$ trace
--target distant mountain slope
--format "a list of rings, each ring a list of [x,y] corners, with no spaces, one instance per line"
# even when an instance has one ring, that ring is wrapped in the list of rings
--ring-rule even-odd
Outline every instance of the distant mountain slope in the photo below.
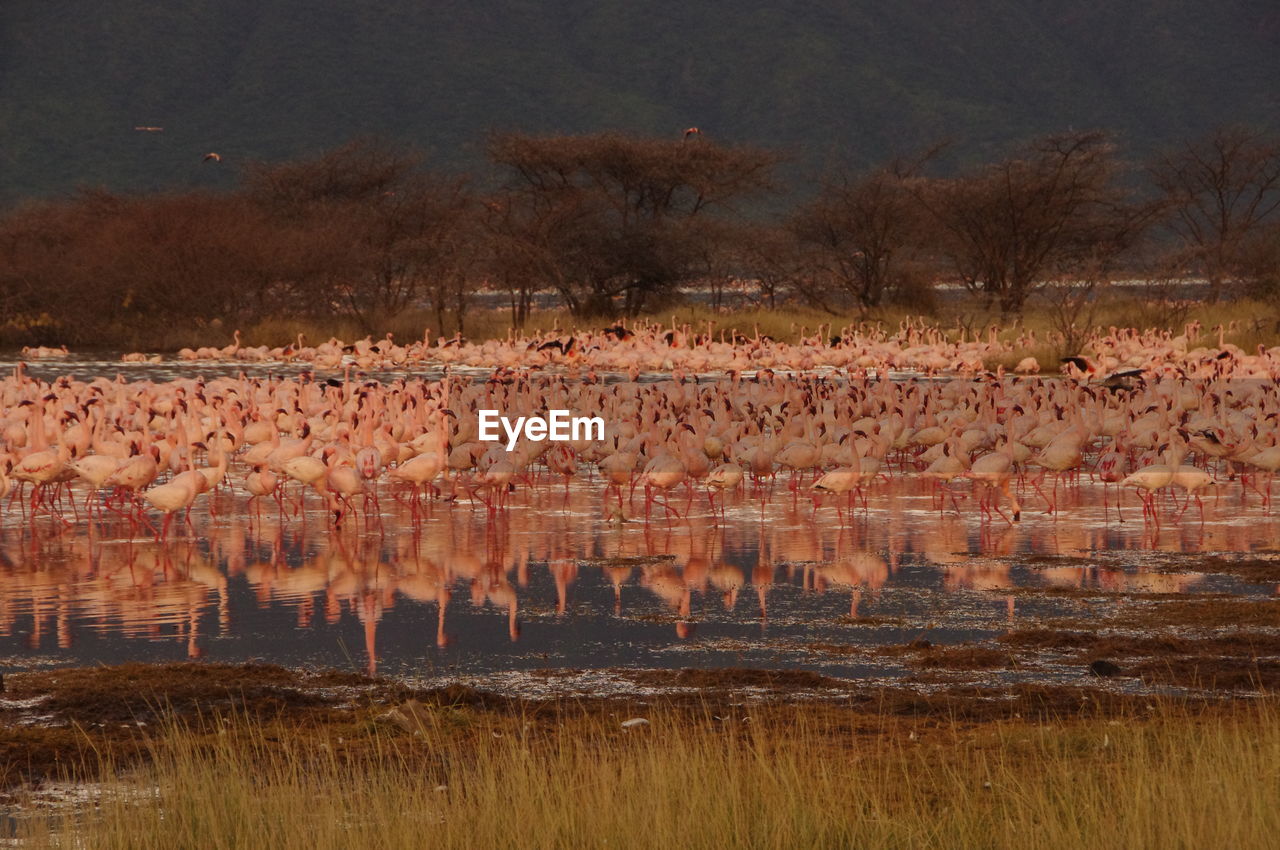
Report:
[[[695,124],[716,138],[785,147],[809,173],[841,161],[861,164],[947,136],[963,158],[981,157],[1010,141],[1071,126],[1114,127],[1140,152],[1198,133],[1221,121],[1280,124],[1280,7],[1272,0],[1133,0],[1129,2],[984,0],[945,4],[923,0],[786,0],[599,2],[556,0],[126,0],[89,4],[58,0],[8,0],[0,6],[0,201],[64,192],[82,184],[116,189],[230,185],[236,164],[252,158],[288,159],[365,134],[380,134],[417,144],[449,168],[482,169],[484,133],[492,129],[579,132],[611,127],[661,136]],[[221,166],[200,162],[209,150],[224,156]],[[163,133],[135,132],[134,125],[163,126]]]

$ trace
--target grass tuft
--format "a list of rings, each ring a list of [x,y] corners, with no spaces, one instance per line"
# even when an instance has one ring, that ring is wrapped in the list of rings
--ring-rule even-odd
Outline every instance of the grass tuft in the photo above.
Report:
[[[1269,847],[1280,825],[1280,707],[1266,698],[1227,713],[1195,711],[1168,703],[1134,719],[1052,721],[1012,720],[972,727],[958,722],[897,728],[889,716],[883,731],[873,735],[835,711],[758,714],[742,708],[723,716],[651,708],[646,725],[623,730],[620,717],[586,716],[533,734],[534,723],[518,715],[463,735],[440,708],[414,707],[415,723],[377,722],[343,733],[280,729],[248,714],[218,721],[214,732],[170,720],[151,742],[152,760],[115,781],[93,809],[24,820],[21,837],[35,847],[137,848],[193,846],[307,848],[410,847],[808,847],[845,846],[1109,848],[1174,846]]]

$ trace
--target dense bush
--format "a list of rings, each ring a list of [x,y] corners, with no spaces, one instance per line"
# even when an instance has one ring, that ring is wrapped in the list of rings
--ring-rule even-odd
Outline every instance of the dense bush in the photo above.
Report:
[[[1021,313],[1030,296],[1050,282],[1071,284],[1050,299],[1065,328],[1083,326],[1093,292],[1121,274],[1168,279],[1205,276],[1216,294],[1229,282],[1271,295],[1280,277],[1280,140],[1232,127],[1162,157],[1143,171],[1126,167],[1105,135],[1067,133],[1030,143],[997,162],[958,175],[928,176],[929,157],[828,178],[812,200],[773,220],[750,214],[775,186],[776,153],[721,145],[694,132],[672,141],[607,134],[567,137],[498,136],[490,140],[489,156],[504,178],[493,193],[480,194],[465,180],[427,171],[414,153],[364,139],[301,162],[249,165],[233,189],[133,196],[87,191],[62,201],[19,206],[0,221],[0,332],[7,342],[163,347],[173,330],[248,325],[273,320],[341,321],[363,333],[383,332],[410,315],[424,317],[440,333],[465,332],[472,295],[481,288],[509,292],[513,324],[524,324],[537,291],[551,291],[578,317],[629,315],[663,308],[695,286],[718,308],[727,292],[748,290],[765,308],[797,300],[833,313],[870,313],[894,301],[925,310],[939,281],[962,285],[1007,315]],[[1149,177],[1145,193],[1135,178]]]

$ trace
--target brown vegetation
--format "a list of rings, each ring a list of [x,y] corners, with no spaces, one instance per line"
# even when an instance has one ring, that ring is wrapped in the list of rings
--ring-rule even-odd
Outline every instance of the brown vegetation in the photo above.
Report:
[[[740,670],[616,671],[622,688],[618,696],[567,700],[520,699],[459,685],[433,689],[415,688],[398,681],[337,672],[308,674],[270,665],[189,664],[185,663],[54,670],[6,675],[5,705],[0,706],[0,763],[6,766],[0,777],[4,786],[68,776],[87,778],[97,775],[98,758],[108,757],[119,767],[150,757],[147,743],[160,727],[177,720],[215,735],[225,718],[249,718],[277,731],[287,728],[352,739],[347,749],[356,755],[361,731],[393,707],[412,701],[435,713],[450,712],[461,735],[468,737],[517,727],[540,734],[588,719],[645,715],[657,707],[690,720],[742,713],[745,692],[765,701],[751,704],[750,711],[761,724],[805,714],[873,734],[884,730],[890,717],[920,731],[956,722],[982,723],[1019,718],[1066,719],[1083,716],[1118,716],[1149,711],[1150,698],[1093,689],[1019,684],[1009,688],[960,686],[922,693],[905,688],[867,687],[805,671]],[[955,661],[976,658],[978,667],[988,668],[996,655],[1008,660],[1008,651],[989,649],[990,658],[975,656],[975,647],[925,649],[921,657]],[[670,690],[664,695],[640,697],[627,693],[627,682],[640,689]],[[1202,660],[1192,671],[1205,680],[1215,674]],[[1165,659],[1157,659],[1148,673],[1154,678]]]
[[[1235,283],[1265,298],[1280,279],[1280,141],[1252,130],[1226,129],[1151,163],[1145,192],[1102,133],[1069,133],[1038,140],[995,162],[950,176],[928,176],[930,157],[829,176],[812,200],[771,219],[749,214],[776,186],[777,153],[723,145],[697,135],[681,140],[653,140],[610,134],[566,137],[496,136],[489,143],[490,159],[502,175],[497,191],[480,192],[469,179],[432,173],[413,152],[362,140],[300,162],[248,166],[234,191],[122,196],[89,190],[67,200],[21,206],[0,219],[0,336],[9,342],[157,347],[171,343],[174,328],[219,332],[269,322],[343,323],[359,332],[468,333],[477,291],[507,293],[514,326],[530,321],[536,292],[553,292],[574,318],[615,317],[668,308],[691,286],[710,294],[711,309],[721,309],[729,291],[770,311],[787,302],[810,305],[832,315],[882,316],[886,304],[907,304],[917,313],[929,307],[936,283],[957,283],[975,293],[982,309],[1017,315],[1040,296],[1064,349],[1107,320],[1098,296],[1121,275],[1169,283],[1130,306],[1127,323],[1148,312],[1167,326],[1190,308],[1176,291],[1186,276],[1205,276],[1215,292]]]
[[[741,693],[699,701],[523,703],[492,708],[378,693],[376,682],[362,697],[332,711],[324,723],[305,722],[295,713],[264,719],[229,712],[196,716],[172,713],[118,747],[108,735],[85,730],[95,744],[49,775],[100,779],[73,796],[58,787],[15,789],[10,828],[23,846],[154,847],[197,846],[359,847],[414,846],[468,847],[659,846],[971,846],[1016,847],[1204,846],[1261,847],[1274,844],[1277,736],[1274,700],[1171,701],[1082,689],[953,690],[930,695],[867,691],[849,702],[743,703]],[[58,746],[54,736],[31,752]]]
[[[1280,206],[1280,148],[1276,140],[1248,127],[1222,127],[1206,137],[1159,156],[1149,172],[1172,213],[1166,220],[1168,227],[1178,235],[1182,261],[1201,270],[1209,278],[1212,298],[1220,298],[1225,281],[1249,272],[1259,256],[1275,255],[1277,234],[1274,224],[1268,229],[1262,226]]]

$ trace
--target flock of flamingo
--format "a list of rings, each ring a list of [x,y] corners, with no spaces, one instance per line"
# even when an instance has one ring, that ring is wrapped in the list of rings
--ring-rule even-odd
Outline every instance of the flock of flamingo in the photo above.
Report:
[[[25,350],[24,360],[56,362],[43,370],[20,365],[0,383],[0,534],[14,528],[33,551],[4,557],[5,594],[30,592],[37,647],[47,621],[60,646],[70,643],[75,612],[90,604],[101,627],[149,636],[174,628],[193,657],[202,653],[201,614],[214,593],[220,634],[231,628],[228,579],[242,573],[258,597],[296,606],[300,627],[350,608],[363,625],[369,672],[376,670],[376,629],[397,595],[437,605],[435,641],[447,644],[446,611],[456,587],[468,588],[473,606],[500,609],[512,641],[531,608],[530,571],[546,565],[562,615],[580,571],[598,566],[621,612],[624,585],[635,583],[668,609],[681,639],[693,633],[700,594],[732,611],[749,594],[763,619],[779,568],[806,590],[843,589],[855,618],[863,592],[878,593],[906,556],[941,566],[944,588],[1011,592],[1010,562],[970,559],[967,529],[981,529],[984,553],[1011,556],[1022,543],[1053,550],[1078,533],[1081,552],[1103,547],[1120,522],[1141,523],[1144,547],[1171,522],[1205,539],[1205,494],[1230,500],[1216,520],[1270,511],[1272,477],[1280,465],[1280,349],[1245,351],[1225,343],[1229,329],[1187,325],[1182,334],[1114,329],[1095,335],[1047,376],[1027,353],[1047,347],[1031,332],[966,334],[907,321],[893,333],[866,326],[800,332],[797,344],[707,327],[635,325],[471,343],[457,337],[401,346],[389,338],[265,348],[233,345],[184,351],[179,359],[227,366],[172,380],[77,379],[75,355],[64,347]],[[488,442],[480,439],[479,410],[535,416],[556,408],[604,419],[602,440]],[[1196,578],[1117,570],[1097,572],[1097,581],[1181,590]],[[1088,579],[1080,566],[1037,569],[1034,582],[1075,586]],[[1206,539],[1239,549],[1241,525],[1214,521]],[[60,571],[73,573],[93,599],[71,599]],[[0,596],[0,634],[8,633],[17,609]],[[1077,515],[1085,522],[1026,522],[1031,515]],[[755,567],[733,563],[730,553],[754,552]],[[1142,514],[1122,506],[1122,494],[1136,494]],[[287,567],[283,549],[300,552],[298,566]],[[269,556],[253,548],[274,538]]]
[[[386,493],[408,505],[415,517],[440,505],[483,504],[492,512],[510,510],[510,494],[522,488],[597,486],[604,520],[621,522],[639,515],[635,492],[642,487],[644,520],[689,516],[702,492],[707,510],[726,518],[726,499],[758,499],[762,511],[781,489],[793,500],[833,498],[840,523],[878,497],[877,482],[901,477],[937,482],[937,507],[959,509],[957,485],[971,481],[982,521],[1018,522],[1030,497],[1051,514],[1061,509],[1060,491],[1079,488],[1086,475],[1103,484],[1104,513],[1110,510],[1110,487],[1138,492],[1145,522],[1157,525],[1195,505],[1204,521],[1203,490],[1238,480],[1243,499],[1253,490],[1269,510],[1271,477],[1280,465],[1280,404],[1273,381],[1280,372],[1280,347],[1248,354],[1218,339],[1216,348],[1200,344],[1200,328],[1192,323],[1182,335],[1117,330],[1089,339],[1085,356],[1063,362],[1064,377],[1043,378],[985,369],[984,360],[1014,351],[991,332],[982,339],[953,342],[939,329],[907,323],[895,334],[823,330],[793,346],[735,333],[715,339],[712,328],[641,326],[473,344],[457,339],[400,348],[389,340],[289,347],[266,355],[344,370],[341,378],[231,376],[160,381],[33,379],[21,366],[0,384],[0,495],[29,521],[122,518],[166,538],[175,516],[187,515],[203,494],[226,487],[245,496],[258,517],[265,499],[305,523],[307,500],[323,506],[335,527],[353,515],[375,525]],[[605,420],[604,439],[561,442],[522,440],[512,449],[479,439],[476,413],[484,408],[515,416],[562,409]],[[488,377],[375,381],[351,374],[417,362],[489,367]],[[951,380],[887,379],[888,372],[955,372]]]
[[[243,346],[237,329],[230,345],[180,349],[176,360],[188,363],[300,364],[325,372],[349,367],[365,372],[392,372],[427,366],[516,369],[565,368],[569,370],[626,375],[633,380],[645,373],[668,373],[674,376],[768,369],[783,371],[842,370],[970,375],[1006,370],[997,364],[1008,358],[1015,374],[1036,374],[1042,367],[1034,356],[1016,357],[1015,352],[1035,350],[1048,343],[1029,329],[1003,341],[995,324],[972,334],[962,327],[948,331],[919,320],[906,320],[893,332],[874,324],[795,329],[800,337],[795,344],[776,340],[756,328],[752,334],[716,328],[711,321],[699,327],[673,322],[670,328],[648,324],[527,336],[510,332],[506,338],[473,343],[457,335],[431,343],[428,335],[407,345],[396,344],[392,335],[376,340],[369,336],[349,344],[335,338],[314,346],[306,345],[303,333],[286,346]],[[1180,334],[1112,328],[1087,340],[1086,347],[1096,355],[1094,360],[1079,359],[1084,373],[1105,375],[1123,368],[1137,368],[1152,376],[1202,378],[1267,376],[1280,364],[1280,348],[1245,351],[1223,340],[1231,326],[1216,326],[1216,340],[1204,340],[1201,325],[1193,321]],[[66,346],[23,349],[24,356],[34,359],[61,359],[70,356]],[[125,363],[160,363],[164,356],[135,351],[121,356]]]

